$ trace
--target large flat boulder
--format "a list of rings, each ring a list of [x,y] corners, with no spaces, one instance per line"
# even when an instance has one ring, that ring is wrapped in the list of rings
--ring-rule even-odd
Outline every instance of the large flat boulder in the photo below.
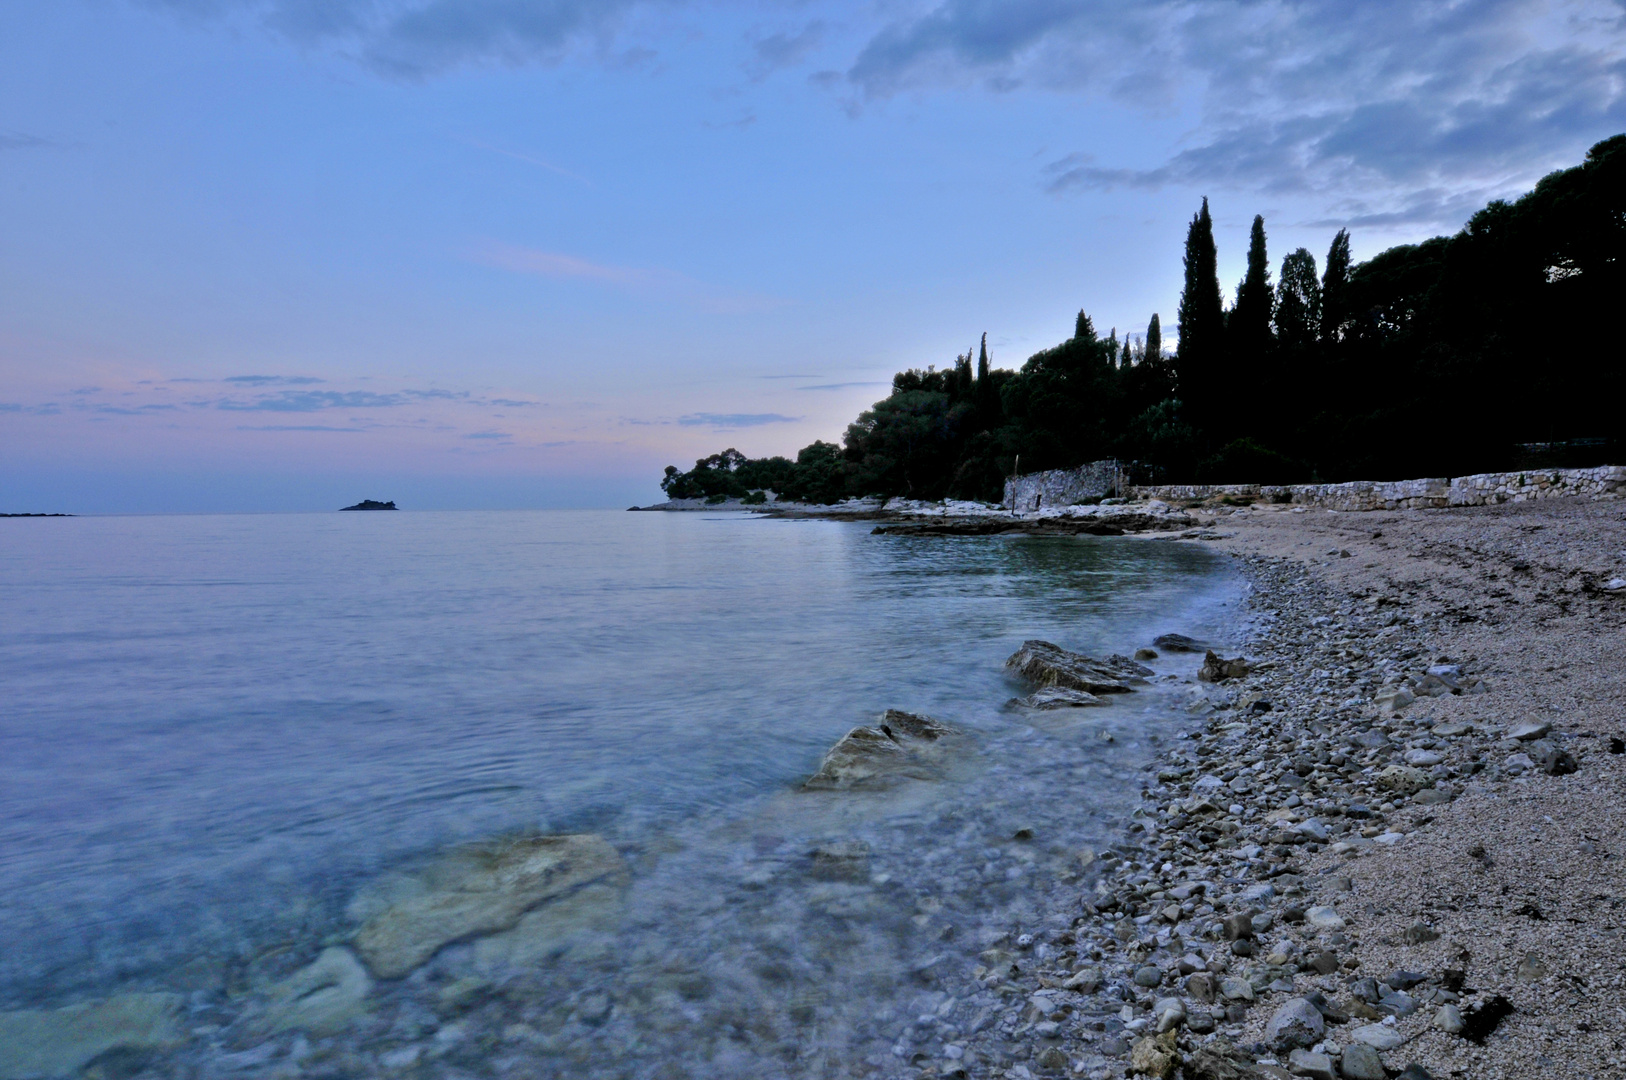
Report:
[[[177,1022],[182,999],[179,995],[163,993],[133,993],[53,1010],[30,1010],[0,1013],[0,1080],[23,1080],[74,1075],[97,1056],[114,1049],[151,1050],[178,1045],[184,1038]]]
[[[568,896],[596,882],[623,887],[629,875],[623,858],[605,839],[592,833],[515,838],[456,849],[418,874],[399,877],[357,899],[351,910],[363,922],[353,944],[375,976],[399,978],[423,963],[447,944],[513,929],[531,909]]]
[[[817,772],[803,784],[807,790],[877,787],[905,778],[935,779],[941,776],[944,745],[958,730],[932,718],[890,709],[872,726],[856,727],[850,731],[826,753]]]
[[[1142,684],[1155,673],[1151,669],[1125,657],[1115,655],[1102,660],[1066,650],[1052,643],[1039,640],[1028,640],[1006,662],[1006,667],[1039,686],[1082,691],[1092,694],[1131,692],[1136,684]]]

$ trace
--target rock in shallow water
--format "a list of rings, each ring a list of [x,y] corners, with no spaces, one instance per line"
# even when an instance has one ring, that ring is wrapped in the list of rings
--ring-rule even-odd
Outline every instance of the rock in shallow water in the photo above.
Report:
[[[157,993],[123,995],[100,1001],[82,1003],[55,1010],[34,1010],[0,1013],[0,1080],[66,1076],[74,1073],[98,1056],[114,1049],[159,1049],[178,1044],[183,1039],[175,1021],[181,1002],[180,995]]]
[[[1010,704],[1017,707],[1039,710],[1052,710],[1106,705],[1108,702],[1093,694],[1084,691],[1053,687],[1045,687],[1026,697],[1011,699]]]
[[[419,874],[391,879],[352,904],[352,913],[364,919],[354,943],[370,969],[382,979],[404,976],[453,941],[513,929],[529,909],[597,882],[619,886],[626,884],[627,868],[619,853],[603,838],[592,833],[518,838],[456,849]]]
[[[268,990],[270,1002],[263,1019],[264,1026],[271,1031],[299,1029],[315,1034],[331,1034],[342,1030],[368,1011],[365,1000],[371,988],[371,980],[363,966],[349,950],[334,946],[322,952],[314,962]]]
[[[1091,694],[1131,692],[1134,684],[1142,683],[1154,674],[1152,670],[1125,657],[1113,656],[1104,661],[1065,650],[1049,642],[1029,639],[1006,662],[1006,666],[1024,678],[1040,686],[1084,691]]]
[[[931,718],[889,709],[874,727],[855,727],[826,754],[817,772],[804,783],[804,789],[813,790],[880,786],[900,778],[932,779],[942,775],[939,760],[947,737],[957,734],[957,729]]]

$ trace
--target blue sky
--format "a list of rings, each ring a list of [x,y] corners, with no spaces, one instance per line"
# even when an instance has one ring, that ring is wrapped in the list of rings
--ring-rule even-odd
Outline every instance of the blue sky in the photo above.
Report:
[[[1236,282],[1252,214],[1265,214],[1273,262],[1300,244],[1322,256],[1335,229],[1350,227],[1357,257],[1458,227],[1486,199],[1517,193],[1626,125],[1626,6],[1617,0],[1535,3],[972,0],[862,3],[620,0],[66,0],[0,6],[0,510],[130,512],[324,508],[368,495],[425,507],[622,505],[654,499],[660,469],[733,444],[749,454],[782,453],[839,433],[901,367],[948,363],[986,331],[1001,367],[1066,337],[1081,306],[1105,329],[1141,331],[1153,310],[1174,321],[1184,226],[1205,194],[1217,215],[1223,281]]]

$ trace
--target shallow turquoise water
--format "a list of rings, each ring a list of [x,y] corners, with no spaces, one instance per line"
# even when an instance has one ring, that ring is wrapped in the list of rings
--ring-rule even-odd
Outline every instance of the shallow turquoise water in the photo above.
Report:
[[[1041,636],[1089,652],[1129,652],[1162,631],[1222,635],[1240,585],[1218,557],[1181,543],[1113,538],[915,538],[872,535],[866,523],[767,520],[736,514],[631,514],[599,511],[88,518],[0,521],[0,909],[0,996],[12,1006],[147,981],[198,955],[251,956],[267,942],[327,933],[358,883],[404,859],[459,841],[524,828],[600,831],[620,845],[742,813],[799,782],[840,734],[888,706],[930,713],[984,732],[988,769],[1019,771],[1035,739],[1065,738],[1001,709],[1015,691],[1000,665],[1022,639]],[[1130,789],[1121,771],[1103,770],[1091,783]]]

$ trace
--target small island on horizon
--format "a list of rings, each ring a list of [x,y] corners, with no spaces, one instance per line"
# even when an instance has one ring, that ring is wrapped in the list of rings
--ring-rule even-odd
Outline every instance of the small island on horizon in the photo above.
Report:
[[[356,504],[341,508],[341,512],[346,511],[379,511],[383,510],[394,511],[398,509],[394,501],[381,501],[369,499],[365,499]]]

